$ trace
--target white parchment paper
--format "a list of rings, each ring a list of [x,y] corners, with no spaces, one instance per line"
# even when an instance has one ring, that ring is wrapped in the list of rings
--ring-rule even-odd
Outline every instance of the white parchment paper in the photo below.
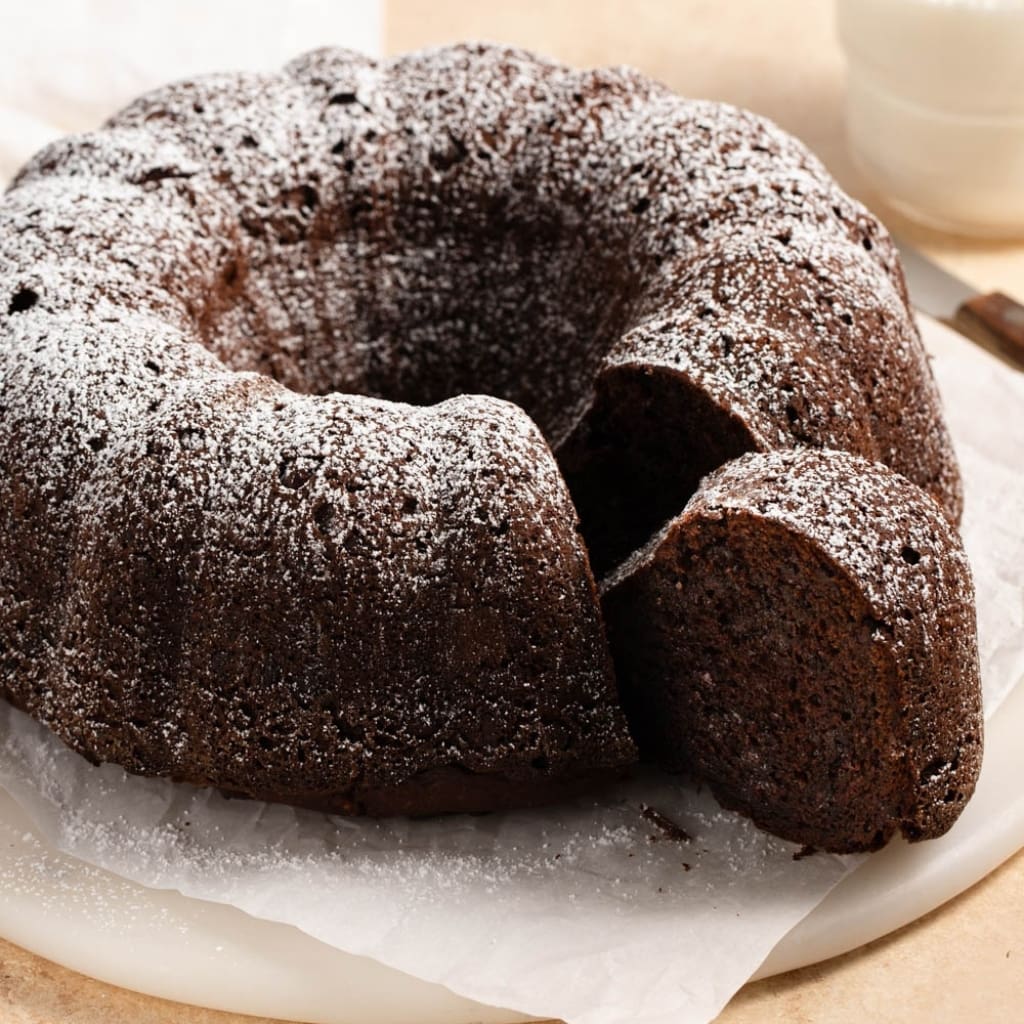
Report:
[[[965,486],[965,507],[961,531],[974,574],[978,613],[979,643],[987,719],[1024,675],[1024,374],[1008,367],[938,323],[920,317],[923,337],[933,355],[933,368],[943,396],[945,412],[959,458]]]
[[[712,1019],[778,941],[860,859],[817,855],[796,859],[797,847],[760,832],[690,784],[646,772],[593,798],[547,810],[418,822],[348,820],[219,796],[172,783],[134,778],[111,766],[92,768],[25,716],[4,705],[0,707],[0,782],[24,807],[55,847],[149,886],[234,905],[255,916],[289,923],[340,949],[374,958],[477,1000],[581,1024],[695,1024]],[[986,712],[990,714],[1024,672],[1024,477],[1018,469],[1024,449],[1024,382],[994,361],[926,325],[967,483],[965,536],[977,581]],[[689,839],[671,838],[641,811],[650,804],[688,833]]]
[[[748,977],[779,938],[821,899],[855,859],[817,855],[794,861],[796,848],[719,809],[708,794],[655,775],[642,776],[593,799],[542,811],[421,821],[372,822],[328,817],[277,806],[232,799],[170,783],[132,778],[114,767],[92,768],[25,716],[4,705],[0,709],[0,780],[57,848],[141,883],[235,905],[253,915],[294,924],[315,937],[350,952],[368,955],[480,1001],[581,1024],[663,1024],[709,1020]],[[644,803],[655,807],[691,835],[688,841],[670,838],[640,811]]]

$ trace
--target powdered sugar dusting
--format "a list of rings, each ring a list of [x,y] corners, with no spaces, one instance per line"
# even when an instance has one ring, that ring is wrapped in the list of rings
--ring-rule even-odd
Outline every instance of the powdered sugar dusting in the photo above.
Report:
[[[856,579],[881,619],[890,619],[895,611],[908,602],[921,611],[946,606],[954,597],[958,603],[971,593],[970,570],[960,539],[950,527],[938,506],[903,478],[861,458],[841,452],[772,453],[740,458],[707,479],[686,512],[695,517],[743,511],[785,524],[807,538]]]
[[[463,45],[378,63],[344,51],[314,51],[277,74],[225,74],[168,86],[137,100],[99,131],[56,143],[30,161],[0,207],[0,395],[6,420],[0,460],[22,469],[5,482],[3,641],[24,681],[12,696],[93,756],[251,791],[253,772],[264,792],[328,791],[340,777],[397,784],[432,766],[558,775],[586,742],[596,763],[617,764],[631,753],[601,637],[600,618],[571,502],[542,436],[514,405],[466,394],[486,391],[521,405],[556,449],[588,416],[596,380],[626,361],[680,369],[746,417],[766,448],[802,443],[845,446],[902,468],[957,511],[956,475],[890,241],[870,215],[842,194],[802,146],[759,118],[724,106],[681,100],[627,68],[577,72],[515,50]]]

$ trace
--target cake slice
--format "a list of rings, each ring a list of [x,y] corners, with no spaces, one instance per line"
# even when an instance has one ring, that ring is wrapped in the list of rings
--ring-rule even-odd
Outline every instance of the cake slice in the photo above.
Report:
[[[671,770],[687,770],[708,781],[722,803],[751,817],[760,827],[794,841],[838,853],[877,849],[898,831],[911,841],[938,836],[951,828],[974,788],[981,762],[982,712],[972,579],[961,543],[936,503],[918,487],[882,466],[842,452],[805,450],[744,455],[707,477],[681,514],[606,579],[603,600],[624,703],[643,756]]]

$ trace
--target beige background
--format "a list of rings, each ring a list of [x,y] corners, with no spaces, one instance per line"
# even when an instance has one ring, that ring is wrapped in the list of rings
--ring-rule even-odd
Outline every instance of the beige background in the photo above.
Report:
[[[842,130],[842,59],[835,39],[829,0],[658,0],[490,3],[485,0],[392,0],[387,5],[387,51],[395,52],[458,39],[487,39],[531,47],[577,65],[631,63],[685,94],[728,100],[765,113],[812,145],[844,186],[874,207],[889,225],[975,285],[1024,294],[1024,245],[980,243],[914,228],[893,215],[859,180],[844,149]],[[1024,856],[1023,852],[970,891],[905,929],[833,961],[745,987],[722,1014],[719,1024],[850,1024],[907,1022],[992,1024],[1024,1020]],[[169,1004],[90,981],[0,941],[0,1022],[14,1024],[132,1022],[139,1024],[226,1024],[252,1019]]]

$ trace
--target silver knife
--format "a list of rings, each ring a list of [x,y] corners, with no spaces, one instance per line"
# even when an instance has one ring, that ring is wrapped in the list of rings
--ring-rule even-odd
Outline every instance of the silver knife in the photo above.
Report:
[[[952,327],[969,339],[987,349],[1019,369],[1024,369],[1024,305],[1001,292],[983,294],[940,267],[901,240],[896,239],[912,303],[916,307]]]

